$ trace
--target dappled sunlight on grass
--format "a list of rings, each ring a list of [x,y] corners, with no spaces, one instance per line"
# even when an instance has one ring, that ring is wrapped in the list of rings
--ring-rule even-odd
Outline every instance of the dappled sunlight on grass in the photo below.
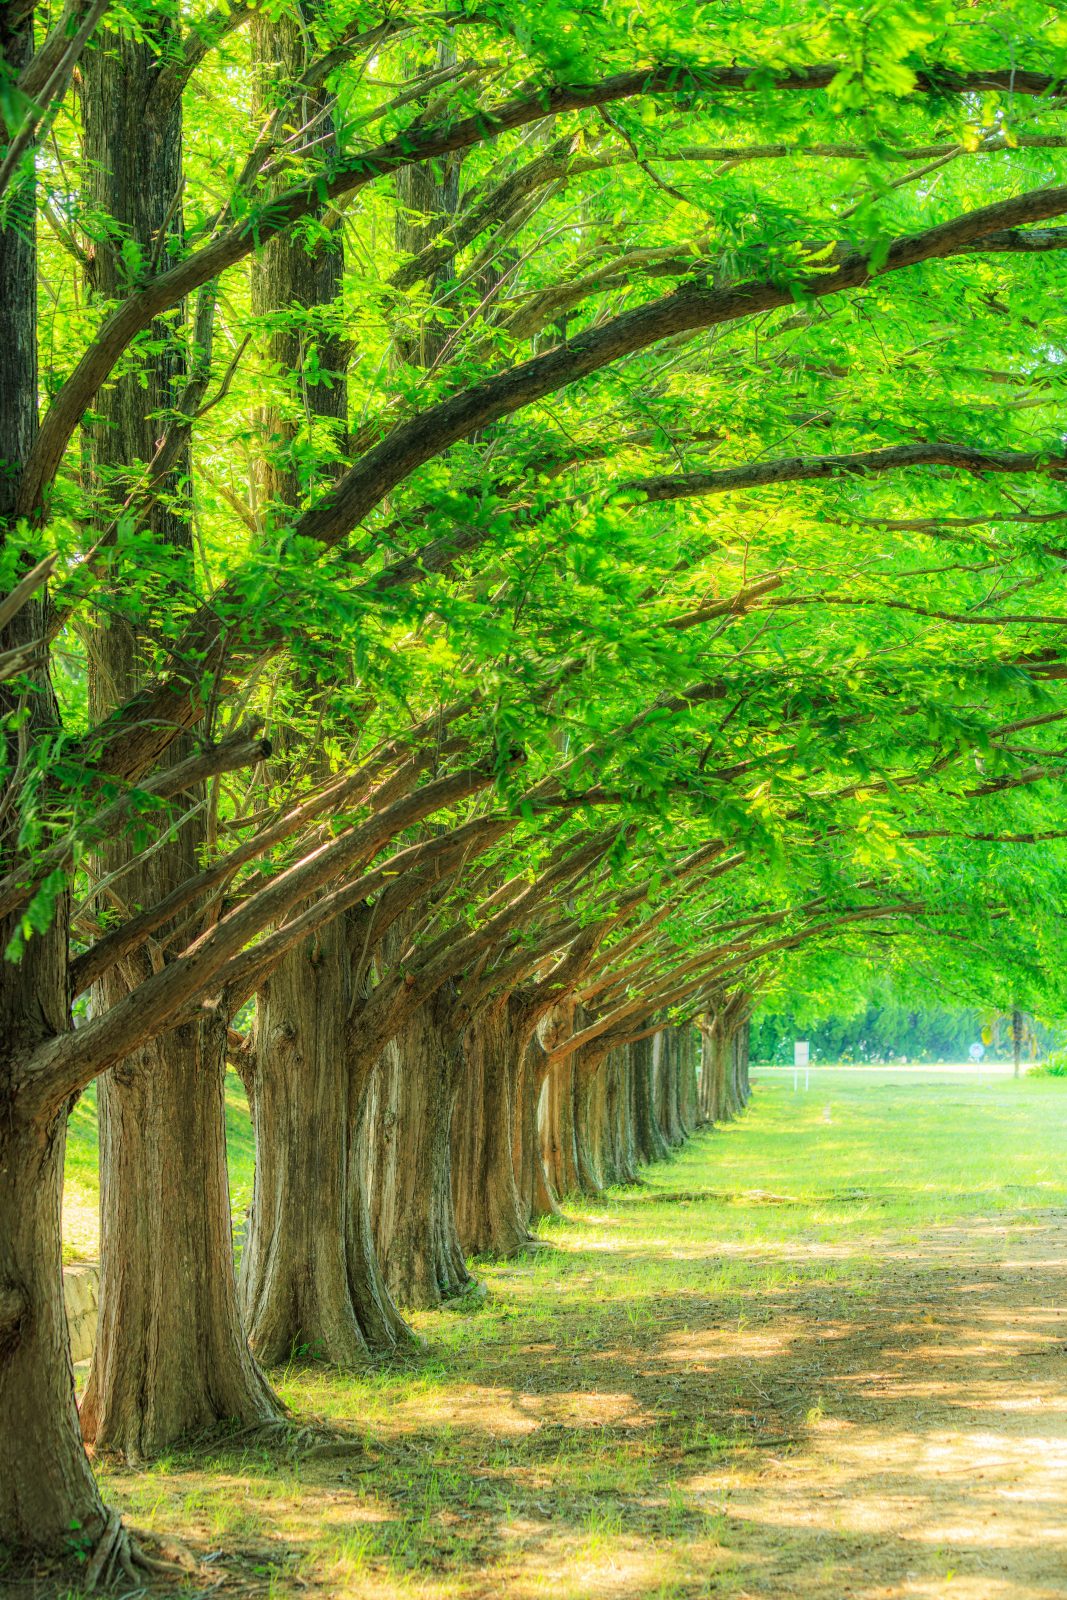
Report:
[[[508,1263],[479,1264],[489,1299],[413,1318],[429,1345],[424,1356],[348,1375],[297,1365],[273,1376],[294,1414],[344,1429],[352,1446],[318,1457],[241,1441],[178,1455],[145,1471],[105,1471],[107,1490],[138,1525],[181,1538],[203,1559],[196,1594],[342,1597],[437,1600],[672,1600],[714,1596],[817,1600],[1049,1600],[1067,1595],[1067,1332],[1060,1313],[1067,1281],[1067,1084],[887,1081],[889,1074],[814,1074],[807,1100],[782,1080],[759,1086],[754,1110],[738,1124],[703,1135],[635,1188],[572,1204],[538,1228],[540,1247]]]

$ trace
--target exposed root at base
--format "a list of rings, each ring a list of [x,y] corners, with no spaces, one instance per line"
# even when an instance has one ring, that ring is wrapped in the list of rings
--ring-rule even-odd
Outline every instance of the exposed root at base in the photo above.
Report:
[[[150,1556],[122,1523],[119,1511],[111,1510],[103,1533],[87,1565],[80,1584],[87,1594],[111,1587],[118,1579],[123,1578],[139,1589],[146,1577],[186,1576],[189,1568],[178,1563]]]
[[[456,1291],[442,1300],[442,1308],[454,1311],[484,1303],[488,1297],[488,1287],[483,1281],[471,1278],[465,1287]]]

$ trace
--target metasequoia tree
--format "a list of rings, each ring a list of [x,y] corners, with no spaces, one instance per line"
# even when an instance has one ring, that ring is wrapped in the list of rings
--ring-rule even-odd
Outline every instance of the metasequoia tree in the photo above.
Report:
[[[858,56],[817,10],[732,24],[710,55],[702,15],[674,16],[672,53],[579,7],[533,14],[367,16],[361,7],[68,6],[45,30],[25,1],[3,8],[0,425],[6,771],[0,892],[5,928],[0,1154],[0,1541],[64,1553],[73,1521],[95,1547],[91,1580],[136,1560],[98,1498],[79,1440],[60,1294],[59,1191],[70,1098],[105,1073],[103,1339],[84,1420],[100,1443],[143,1452],[218,1418],[271,1422],[278,1412],[243,1343],[230,1256],[221,1088],[226,1050],[243,1060],[260,1129],[259,1174],[242,1299],[262,1354],[317,1319],[334,1360],[404,1336],[379,1279],[366,1201],[367,1103],[381,1054],[406,1040],[414,1128],[436,1130],[393,1173],[411,1207],[389,1223],[395,1281],[430,1301],[458,1280],[458,1239],[514,1240],[540,1181],[530,1151],[539,1080],[551,1109],[569,1096],[576,1183],[632,1172],[634,1108],[668,1140],[690,1115],[662,1019],[706,1010],[792,949],[930,902],[895,859],[929,863],[945,836],[994,855],[1056,829],[1037,797],[1059,778],[1061,441],[1042,416],[1061,380],[1055,268],[1063,242],[1055,45],[1021,15],[952,29],[950,7],[899,16]],[[334,1197],[312,1306],[265,1259],[287,1193],[306,1217],[316,1186]],[[313,1186],[287,1189],[316,1101],[295,1091],[308,1052],[335,1131]],[[396,243],[397,183],[405,202],[448,188],[443,225]],[[671,873],[704,848],[745,862],[725,880],[688,878],[679,908]],[[173,1292],[160,1286],[163,1204],[181,1217]],[[276,65],[269,113],[251,114],[251,50]],[[777,935],[762,920],[822,897],[828,909]],[[262,999],[250,1045],[227,1024],[257,992]],[[293,386],[263,405],[263,351]],[[495,1178],[485,1215],[465,1202],[489,1162]],[[464,1081],[469,1122],[451,1138],[446,1114]],[[1002,889],[988,866],[974,903],[999,908]],[[864,873],[898,898],[850,900]],[[75,298],[64,256],[75,255],[93,298]],[[87,1018],[71,1032],[70,1001],[92,989]],[[454,1156],[463,1221],[449,1238]],[[429,1100],[446,1053],[449,1093]]]

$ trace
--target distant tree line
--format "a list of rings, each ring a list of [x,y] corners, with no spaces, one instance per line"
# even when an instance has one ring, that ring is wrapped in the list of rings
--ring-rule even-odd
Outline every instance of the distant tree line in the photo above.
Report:
[[[985,1012],[978,1008],[912,1007],[905,1003],[867,1004],[849,1016],[828,1016],[815,1023],[799,1023],[792,1012],[757,1014],[752,1021],[751,1056],[756,1063],[781,1064],[792,1062],[794,1040],[807,1039],[812,1060],[816,1062],[847,1061],[876,1064],[897,1060],[934,1063],[966,1060],[972,1043],[983,1041],[987,1058],[1005,1060],[1013,1057],[1010,1014]],[[1024,1055],[1036,1060],[1065,1043],[1064,1029],[1047,1026],[1030,1017],[1025,1018]]]

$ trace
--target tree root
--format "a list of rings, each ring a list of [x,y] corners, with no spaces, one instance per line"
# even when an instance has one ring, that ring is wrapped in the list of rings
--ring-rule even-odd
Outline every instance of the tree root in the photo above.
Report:
[[[87,1594],[111,1587],[122,1577],[139,1590],[145,1577],[168,1576],[186,1576],[188,1570],[185,1566],[150,1556],[123,1525],[118,1510],[109,1511],[105,1527],[81,1578],[81,1586]]]

